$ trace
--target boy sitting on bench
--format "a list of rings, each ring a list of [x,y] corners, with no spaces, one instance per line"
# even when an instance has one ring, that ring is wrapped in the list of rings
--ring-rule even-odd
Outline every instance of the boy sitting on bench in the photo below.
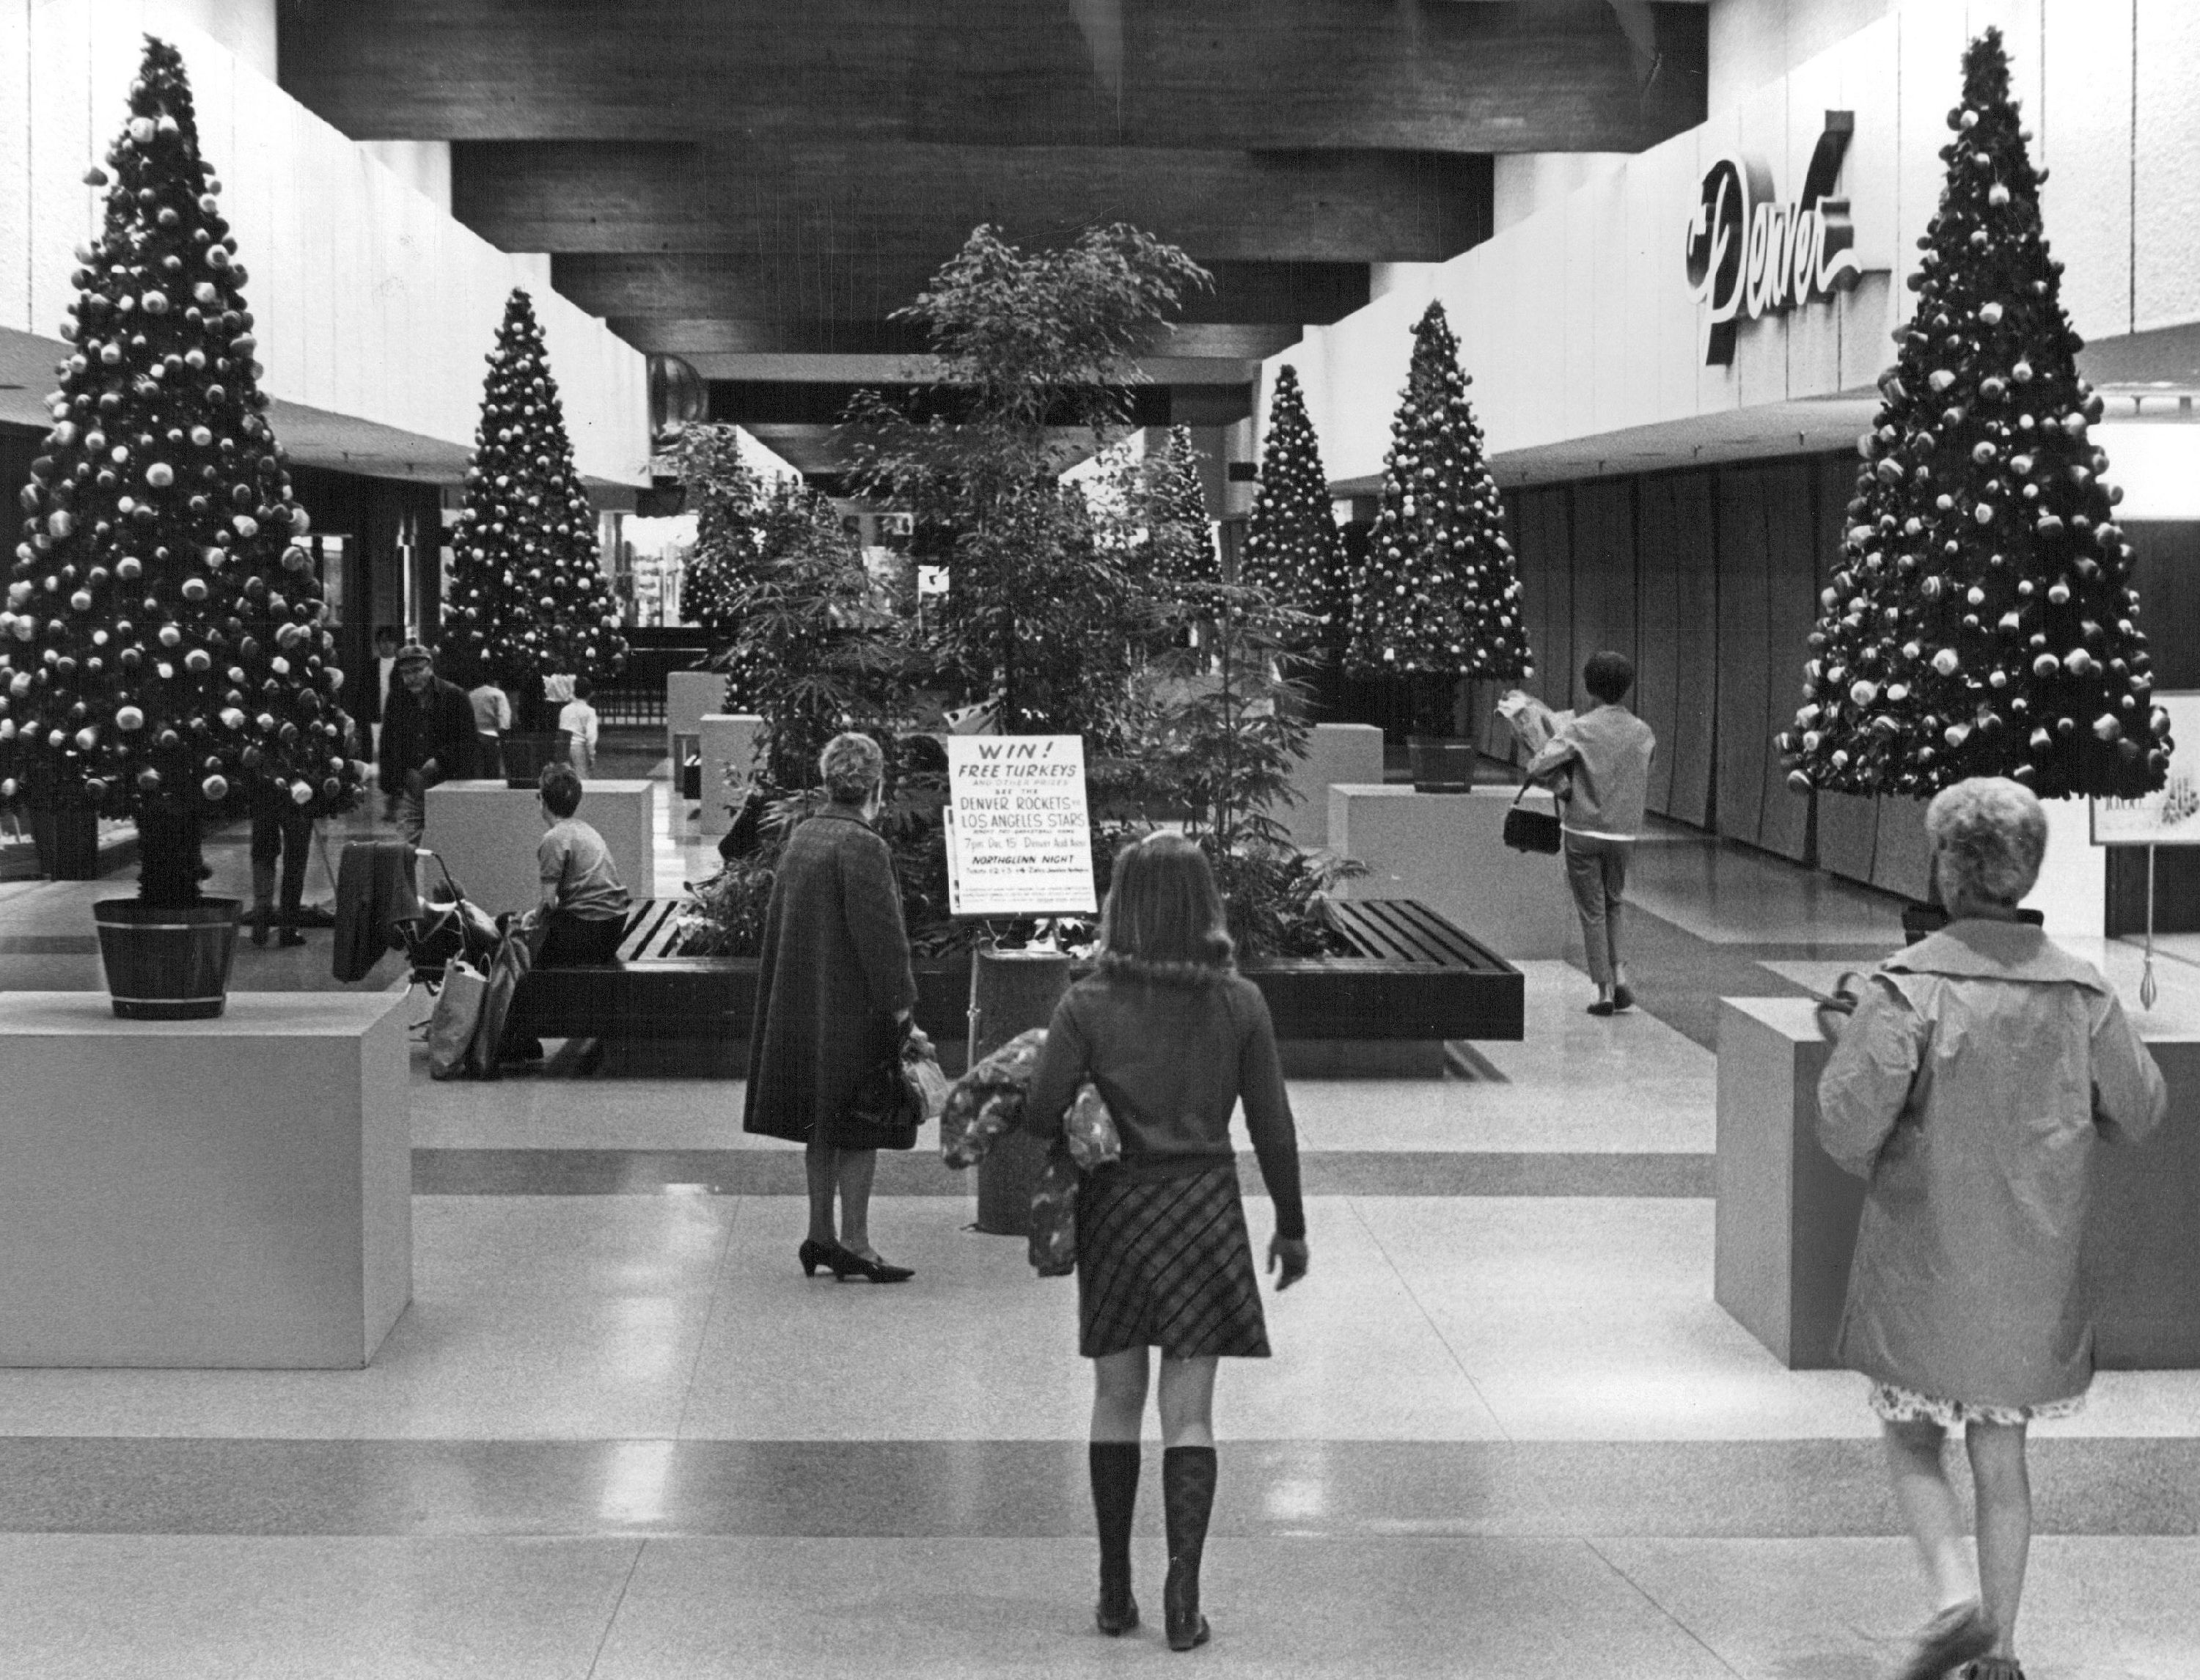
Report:
[[[594,965],[610,963],[615,958],[632,900],[617,878],[607,846],[595,828],[574,816],[583,795],[581,779],[569,764],[553,763],[542,769],[538,783],[547,831],[538,846],[541,898],[527,922],[545,931],[535,960],[537,966]]]

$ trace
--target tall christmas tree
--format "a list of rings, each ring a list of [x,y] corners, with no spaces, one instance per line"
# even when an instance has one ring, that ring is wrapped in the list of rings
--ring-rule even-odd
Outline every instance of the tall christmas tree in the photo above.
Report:
[[[0,627],[0,793],[47,809],[76,806],[137,818],[142,835],[141,896],[169,907],[198,900],[196,826],[204,817],[239,808],[258,787],[315,816],[346,807],[356,795],[318,583],[302,537],[310,519],[293,498],[282,451],[268,424],[236,243],[217,208],[218,183],[200,152],[191,96],[179,54],[149,36],[124,129],[106,155],[114,173],[101,234],[79,249],[60,389],[49,400],[54,424],[20,498],[25,517]]]
[[[1360,674],[1519,679],[1533,675],[1515,558],[1503,530],[1502,503],[1484,460],[1482,436],[1467,399],[1457,343],[1441,304],[1432,301],[1416,327],[1407,386],[1395,419],[1368,558],[1355,578],[1347,669]]]
[[[1781,740],[1797,787],[1919,795],[1976,775],[2011,776],[2045,796],[2136,796],[2160,787],[2168,759],[2168,715],[2151,705],[2150,664],[2131,588],[2132,551],[2113,518],[2105,454],[2087,437],[2103,403],[2074,371],[2080,342],[2058,301],[2061,264],[2050,257],[2038,207],[2042,174],[2030,165],[1999,32],[1991,28],[1965,51],[1963,102],[1950,112],[1945,183],[1911,286],[1919,297],[1894,366],[1881,377],[1878,424],[1858,441],[1865,465],[1805,667],[1805,703]]]
[[[513,692],[524,712],[541,700],[542,677],[561,674],[608,677],[623,664],[626,648],[599,560],[595,514],[578,477],[541,336],[526,290],[514,289],[489,364],[483,410],[454,541],[456,565],[444,621],[443,651],[459,670],[484,674]]]
[[[1144,512],[1148,533],[1146,565],[1150,576],[1159,583],[1202,585],[1220,582],[1220,568],[1199,470],[1197,453],[1188,428],[1178,425],[1169,428],[1162,448],[1146,460],[1144,476]]]
[[[757,565],[760,522],[758,479],[740,453],[737,428],[724,424],[688,424],[664,453],[680,478],[697,523],[696,541],[681,579],[680,606],[684,620],[705,626],[715,643],[729,640],[737,624],[740,597]]]
[[[1343,549],[1316,440],[1295,369],[1286,363],[1279,371],[1262,457],[1260,486],[1253,506],[1239,571],[1239,581],[1266,589],[1278,604],[1308,616],[1304,641],[1324,642],[1342,628],[1349,608]]]

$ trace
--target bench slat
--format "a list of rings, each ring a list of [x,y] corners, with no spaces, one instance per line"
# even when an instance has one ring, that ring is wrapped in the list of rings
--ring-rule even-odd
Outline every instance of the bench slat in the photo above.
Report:
[[[1382,900],[1358,900],[1332,904],[1332,916],[1340,933],[1364,955],[1386,961],[1407,962],[1416,960],[1411,951],[1401,945],[1392,929],[1372,910]]]
[[[617,950],[617,959],[623,962],[635,960],[644,954],[669,911],[676,910],[677,900],[643,900],[629,922]]]
[[[1440,946],[1433,944],[1411,918],[1401,913],[1401,906],[1395,901],[1377,900],[1368,902],[1367,910],[1370,921],[1381,928],[1397,954],[1397,960],[1441,966],[1446,965],[1446,955]]]

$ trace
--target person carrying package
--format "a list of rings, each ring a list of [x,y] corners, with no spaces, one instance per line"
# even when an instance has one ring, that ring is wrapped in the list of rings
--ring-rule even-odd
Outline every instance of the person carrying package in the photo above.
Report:
[[[378,755],[379,785],[401,832],[409,842],[418,846],[424,828],[424,791],[442,781],[470,777],[475,760],[476,731],[474,710],[465,691],[435,674],[432,654],[425,646],[414,641],[400,649],[395,679],[385,706]]]
[[[1525,766],[1528,780],[1563,786],[1559,799],[1565,866],[1583,929],[1587,967],[1599,994],[1588,1012],[1603,1017],[1630,1009],[1635,1000],[1620,952],[1621,910],[1630,856],[1644,820],[1649,769],[1655,746],[1653,731],[1623,704],[1635,676],[1632,662],[1614,651],[1594,654],[1583,668],[1583,683],[1597,704],[1579,715],[1553,715],[1554,732]]]

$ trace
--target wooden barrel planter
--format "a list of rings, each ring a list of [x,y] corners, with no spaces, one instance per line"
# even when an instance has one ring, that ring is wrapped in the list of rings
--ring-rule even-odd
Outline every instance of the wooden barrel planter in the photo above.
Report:
[[[1463,793],[1472,792],[1477,754],[1473,742],[1466,740],[1411,735],[1407,743],[1413,785],[1417,792]]]
[[[114,1012],[125,1018],[169,1020],[214,1018],[223,1014],[241,903],[231,899],[210,899],[189,907],[157,907],[133,899],[100,900],[92,907]]]

